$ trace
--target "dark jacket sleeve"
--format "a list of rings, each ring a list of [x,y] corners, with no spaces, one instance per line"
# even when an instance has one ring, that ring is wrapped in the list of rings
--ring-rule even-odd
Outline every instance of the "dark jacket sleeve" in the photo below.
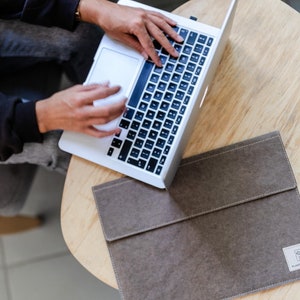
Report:
[[[9,158],[12,154],[16,154],[22,152],[23,148],[23,144],[27,142],[42,142],[42,134],[39,132],[36,118],[35,109],[35,101],[24,103],[19,98],[15,97],[9,97],[1,93],[0,94],[0,160],[3,161]]]
[[[75,12],[78,6],[79,0],[51,0],[53,1],[45,0],[0,0],[0,18],[8,19],[17,18],[23,21],[30,23],[47,26],[57,26],[65,29],[72,30],[76,24],[75,16]]]

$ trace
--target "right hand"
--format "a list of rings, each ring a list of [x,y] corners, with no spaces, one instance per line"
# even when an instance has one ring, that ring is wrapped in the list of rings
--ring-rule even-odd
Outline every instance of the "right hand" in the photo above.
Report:
[[[92,84],[90,85],[76,85],[68,89],[56,93],[44,100],[38,101],[36,104],[36,113],[38,125],[40,132],[44,133],[48,131],[61,129],[78,132],[90,135],[98,138],[112,135],[119,132],[118,128],[108,131],[99,130],[94,127],[94,125],[98,125],[105,124],[120,116],[125,110],[125,104],[127,99],[125,97],[120,102],[113,104],[97,107],[93,106],[93,101],[106,98],[119,92],[121,87],[115,86],[110,87],[109,84]]]
[[[180,35],[176,33],[172,27],[176,25],[176,22],[158,12],[145,10],[140,8],[136,8],[117,4],[106,0],[83,0],[79,2],[79,8],[82,20],[99,26],[109,35],[113,38],[137,50],[147,59],[150,57],[157,66],[163,66],[153,44],[153,39],[157,40],[169,54],[175,57],[178,57],[178,53],[170,43],[166,35],[170,36],[174,40],[181,43],[183,39]]]

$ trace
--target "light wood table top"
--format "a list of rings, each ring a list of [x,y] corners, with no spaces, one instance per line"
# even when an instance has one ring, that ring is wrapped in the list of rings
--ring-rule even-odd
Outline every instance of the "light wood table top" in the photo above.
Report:
[[[300,183],[300,14],[279,0],[240,0],[238,5],[229,43],[201,111],[192,136],[183,157],[190,156],[276,130],[280,131],[298,183]],[[76,259],[90,272],[102,281],[117,289],[117,285],[106,244],[98,217],[91,187],[121,177],[122,175],[77,157],[73,155],[66,179],[61,210],[61,224],[65,242]],[[220,27],[226,13],[230,0],[193,0],[178,8],[175,12],[186,17],[193,15],[203,22]],[[244,297],[243,299],[300,299],[300,281]]]

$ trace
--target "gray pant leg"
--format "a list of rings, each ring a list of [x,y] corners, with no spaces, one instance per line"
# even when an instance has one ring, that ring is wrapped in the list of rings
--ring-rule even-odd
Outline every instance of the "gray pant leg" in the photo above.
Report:
[[[0,73],[1,77],[0,84],[0,90],[10,95],[14,95],[27,100],[42,99],[59,90],[60,81],[56,79],[62,67],[73,82],[83,82],[93,60],[94,54],[100,41],[101,35],[100,30],[87,24],[81,24],[73,33],[57,28],[49,28],[28,24],[18,21],[10,21],[0,20]],[[71,155],[58,149],[58,142],[61,135],[61,131],[53,131],[44,135],[44,143],[26,143],[22,153],[13,155],[6,161],[0,163],[0,215],[14,215],[18,213],[23,205],[30,187],[33,176],[37,165],[65,174],[68,167]],[[42,63],[43,67],[35,71],[36,65]],[[52,68],[55,63],[60,68]],[[49,68],[51,63],[51,71]]]
[[[47,89],[56,78],[51,79],[51,76],[57,76],[48,73],[49,70],[45,69],[41,76],[35,76],[32,83],[27,80],[33,73],[29,64],[34,63],[52,63],[62,66],[73,82],[83,82],[93,61],[93,58],[103,34],[101,30],[96,26],[84,23],[79,24],[76,29],[72,32],[55,27],[46,27],[29,24],[16,20],[0,20],[0,63],[0,74],[5,80],[5,86],[2,86],[0,81],[0,89],[8,94],[18,96],[28,100],[32,100],[36,99],[36,92],[37,86],[45,85],[44,97],[49,97],[49,89]],[[12,164],[27,163],[39,165],[64,174],[67,170],[70,158],[70,154],[61,151],[58,147],[58,143],[61,133],[60,131],[54,131],[44,134],[44,143],[28,143],[24,145],[24,149],[22,153],[13,155],[6,161],[0,164]],[[24,79],[20,78],[17,82],[15,73],[19,76],[25,67],[26,71],[29,67],[28,73],[24,72]],[[60,88],[58,84],[55,88],[52,87],[51,93],[57,92]],[[12,84],[8,84],[9,77]],[[38,92],[41,97],[43,91]]]
[[[62,66],[72,81],[82,83],[85,79],[92,63],[94,55],[103,34],[102,30],[97,26],[85,23],[80,23],[73,32],[56,27],[47,27],[25,23],[18,20],[0,20],[0,54],[1,64],[4,65],[4,68],[0,65],[1,74],[16,72],[20,66],[20,58],[24,60],[21,64],[25,65],[32,60],[36,62],[54,62]],[[18,58],[18,65],[10,65],[10,59],[13,63],[14,58]]]
[[[61,131],[52,131],[45,134],[43,143],[28,143],[24,144],[23,152],[21,153],[12,155],[9,159],[4,162],[1,162],[0,164],[17,164],[26,163],[35,164],[46,168],[52,171],[56,171],[62,174],[66,174],[68,167],[70,161],[71,155],[59,149],[58,144],[61,135]]]

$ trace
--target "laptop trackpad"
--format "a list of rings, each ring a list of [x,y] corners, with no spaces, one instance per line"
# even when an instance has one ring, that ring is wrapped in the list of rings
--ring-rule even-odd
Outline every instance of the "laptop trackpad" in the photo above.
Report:
[[[98,56],[97,61],[91,75],[89,77],[87,83],[100,83],[108,81],[110,82],[110,85],[120,85],[121,89],[118,93],[107,98],[94,101],[94,106],[103,106],[109,104],[118,102],[122,100],[124,96],[128,97],[129,92],[130,88],[133,83],[135,76],[138,71],[139,59],[107,48],[103,48]],[[109,123],[104,125],[100,125],[94,126],[100,130],[111,130],[117,127],[118,120],[114,120]]]
[[[97,61],[91,75],[90,75],[88,79],[88,83],[103,83],[101,82],[109,81],[111,85],[120,85],[122,88],[122,93],[123,95],[128,93],[128,89],[133,80],[138,69],[139,64],[139,60],[136,58],[107,48],[103,48],[97,59]]]

